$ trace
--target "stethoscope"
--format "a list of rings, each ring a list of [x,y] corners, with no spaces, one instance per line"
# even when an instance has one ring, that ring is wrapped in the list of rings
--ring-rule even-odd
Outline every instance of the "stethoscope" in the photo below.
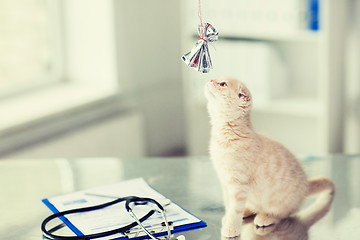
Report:
[[[88,207],[73,209],[56,213],[48,217],[43,221],[41,225],[41,229],[43,233],[43,239],[60,240],[86,240],[93,239],[110,236],[119,233],[125,233],[130,231],[130,229],[138,225],[151,239],[156,240],[161,240],[157,238],[146,229],[142,223],[143,222],[157,212],[160,212],[164,221],[163,223],[167,229],[167,235],[165,238],[166,240],[170,240],[171,234],[170,224],[167,220],[164,207],[158,202],[155,199],[142,197],[130,196],[128,197],[118,198],[115,200],[106,203]],[[98,210],[125,201],[125,208],[126,210],[134,220],[134,222],[116,229],[111,230],[87,235],[79,236],[67,236],[55,235],[54,232],[58,230],[65,225],[62,224],[48,230],[46,229],[46,225],[53,219],[67,215],[76,213],[80,213]],[[134,213],[133,210],[130,206],[130,203],[133,203],[137,205],[143,205],[149,203],[153,203],[157,208],[157,210],[153,209],[139,219]]]

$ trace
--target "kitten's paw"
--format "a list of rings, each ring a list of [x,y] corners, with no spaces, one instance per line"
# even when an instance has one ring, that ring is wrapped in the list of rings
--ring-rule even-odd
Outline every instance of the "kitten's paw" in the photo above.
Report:
[[[231,239],[236,238],[240,236],[240,229],[239,227],[231,226],[223,226],[221,230],[221,236],[226,239]]]
[[[263,227],[272,225],[278,223],[280,219],[269,214],[263,214],[261,213],[257,215],[256,216],[254,220],[254,224],[260,227]]]
[[[239,237],[241,232],[240,228],[241,227],[232,223],[228,223],[225,219],[226,218],[223,218],[222,225],[221,234],[223,238],[230,238]]]
[[[275,226],[279,221],[279,219],[268,214],[257,214],[254,220],[255,228],[255,233],[257,233],[259,235],[265,235],[271,232],[275,227]]]

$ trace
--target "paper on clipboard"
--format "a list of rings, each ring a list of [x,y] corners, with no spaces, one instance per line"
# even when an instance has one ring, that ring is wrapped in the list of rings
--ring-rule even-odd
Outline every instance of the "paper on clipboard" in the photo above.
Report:
[[[147,184],[143,178],[138,178],[110,185],[99,187],[64,195],[43,199],[44,204],[48,206],[54,213],[71,209],[91,206],[101,204],[119,198],[129,196],[135,196],[153,198],[163,205],[169,204],[165,208],[168,222],[173,222],[174,229],[173,233],[184,231],[197,228],[206,227],[206,223],[186,211],[166,198]],[[91,234],[115,229],[133,222],[132,218],[125,210],[124,202],[100,210],[83,213],[67,215],[65,219],[62,219],[74,233],[78,235]],[[149,229],[158,227],[162,220],[161,214],[155,214],[143,223]],[[148,207],[144,205],[134,208],[134,212],[141,217],[149,211]],[[100,239],[120,239],[126,237],[123,233]],[[130,231],[139,231],[140,227],[135,227]]]

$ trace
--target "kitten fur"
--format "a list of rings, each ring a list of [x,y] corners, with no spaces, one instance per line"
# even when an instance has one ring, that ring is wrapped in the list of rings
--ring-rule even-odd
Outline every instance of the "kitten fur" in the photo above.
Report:
[[[305,197],[316,192],[320,192],[333,182],[327,179],[316,179],[308,181],[305,173],[294,155],[281,144],[255,132],[250,121],[250,117],[252,102],[252,97],[250,92],[244,84],[234,78],[224,77],[217,81],[212,80],[205,85],[205,95],[208,101],[208,109],[211,124],[210,155],[222,187],[225,207],[225,216],[223,217],[221,233],[223,237],[235,237],[240,235],[243,216],[256,215],[254,219],[255,232],[260,235],[265,235],[274,229],[281,219],[287,218],[298,210]]]

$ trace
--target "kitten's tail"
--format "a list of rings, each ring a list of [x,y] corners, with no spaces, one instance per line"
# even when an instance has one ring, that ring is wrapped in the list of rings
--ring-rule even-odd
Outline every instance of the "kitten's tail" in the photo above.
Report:
[[[309,180],[309,197],[316,194],[320,194],[315,201],[315,202],[305,209],[300,211],[297,215],[302,223],[309,228],[315,223],[326,215],[330,208],[334,197],[335,189],[334,183],[330,179],[326,178],[319,178],[315,179]]]

